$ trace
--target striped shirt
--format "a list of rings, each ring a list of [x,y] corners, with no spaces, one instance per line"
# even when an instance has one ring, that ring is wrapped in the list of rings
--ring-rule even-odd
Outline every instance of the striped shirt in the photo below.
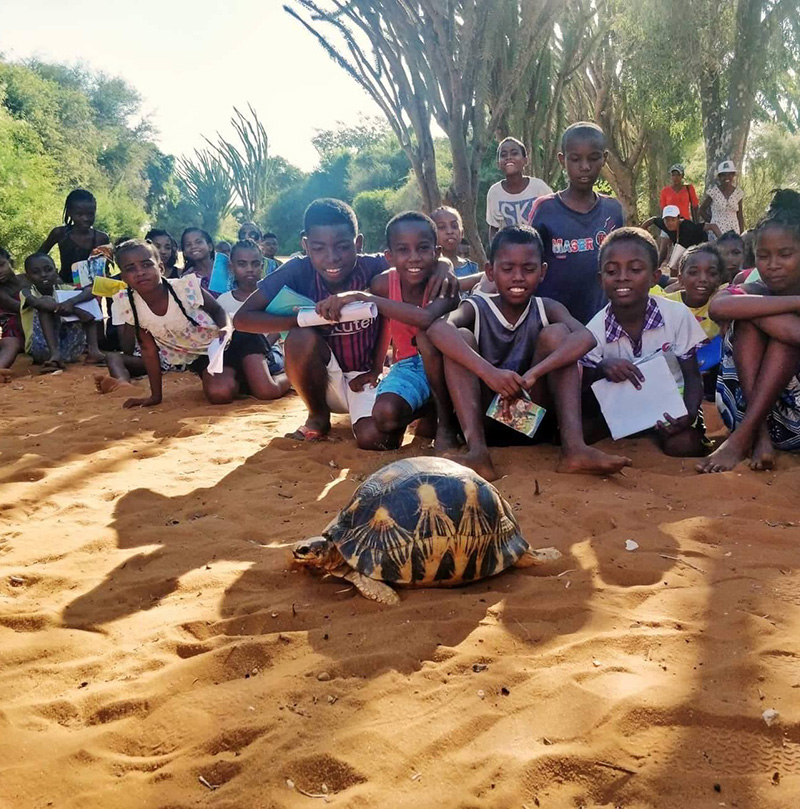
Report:
[[[372,366],[380,328],[380,318],[360,321],[341,323],[319,328],[343,372],[360,372],[369,370]],[[317,302],[323,300],[333,294],[320,274],[315,271],[308,257],[291,258],[275,271],[259,282],[258,288],[270,301],[285,286]],[[388,268],[388,264],[383,255],[358,255],[353,272],[339,292],[368,290],[373,278]]]

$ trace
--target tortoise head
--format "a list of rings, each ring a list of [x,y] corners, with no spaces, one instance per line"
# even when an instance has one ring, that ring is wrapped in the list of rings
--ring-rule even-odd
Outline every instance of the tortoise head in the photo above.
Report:
[[[342,561],[338,550],[332,541],[319,535],[294,544],[292,552],[294,562],[300,565],[314,568],[329,569],[337,566]]]

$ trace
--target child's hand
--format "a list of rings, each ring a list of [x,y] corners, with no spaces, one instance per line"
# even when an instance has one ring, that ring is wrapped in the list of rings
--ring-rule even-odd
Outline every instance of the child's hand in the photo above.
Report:
[[[110,245],[102,245],[93,249],[89,257],[99,256],[100,255],[104,256],[107,260],[112,261],[113,249]]]
[[[513,371],[505,369],[492,368],[484,377],[484,381],[488,387],[497,393],[504,399],[513,399],[519,396],[524,388],[524,380],[520,375]]]
[[[155,406],[161,403],[162,400],[160,396],[152,396],[145,398],[133,398],[126,400],[123,404],[123,408],[128,409],[139,407],[148,407]]]
[[[359,291],[352,291],[332,295],[316,304],[316,312],[322,317],[332,322],[339,322],[342,307],[349,303],[368,300],[367,293]]]
[[[370,370],[361,374],[350,381],[349,384],[350,389],[354,392],[359,392],[363,391],[364,387],[368,385],[375,387],[381,372],[379,371]]]
[[[683,416],[676,419],[672,418],[668,413],[664,413],[665,421],[658,421],[656,425],[656,429],[658,433],[665,437],[675,435],[689,428],[694,423],[694,418],[689,415]]]
[[[425,292],[428,299],[431,300],[442,297],[453,297],[459,294],[460,288],[458,279],[454,272],[452,264],[448,258],[440,257],[437,263],[437,266],[427,284]]]
[[[638,391],[642,388],[641,384],[644,380],[644,376],[639,368],[628,360],[622,359],[606,359],[601,362],[598,367],[605,378],[616,383],[627,381],[631,382]]]

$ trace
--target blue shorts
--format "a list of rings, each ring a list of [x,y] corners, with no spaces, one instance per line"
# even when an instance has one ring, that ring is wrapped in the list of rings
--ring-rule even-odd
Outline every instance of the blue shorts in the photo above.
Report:
[[[421,355],[417,355],[404,359],[392,365],[388,373],[380,382],[376,391],[377,396],[386,393],[393,393],[404,399],[410,406],[413,412],[420,410],[428,401],[431,396],[431,389],[424,368]]]

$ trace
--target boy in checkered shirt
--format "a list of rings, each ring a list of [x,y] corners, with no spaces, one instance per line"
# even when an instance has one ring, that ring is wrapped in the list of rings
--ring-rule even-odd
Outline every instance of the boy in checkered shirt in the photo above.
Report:
[[[621,228],[612,232],[603,243],[599,256],[601,283],[609,302],[586,326],[597,340],[597,345],[583,358],[585,387],[602,377],[618,384],[628,380],[639,390],[644,377],[637,362],[662,353],[684,399],[687,415],[674,418],[667,412],[656,425],[655,434],[665,454],[681,457],[694,457],[706,454],[705,430],[701,410],[703,387],[696,353],[706,336],[693,314],[683,303],[649,295],[659,276],[658,249],[654,240],[647,232],[637,228]],[[597,412],[592,426],[590,416],[586,426],[588,432],[595,433],[602,418]],[[584,413],[591,413],[590,402],[585,402]]]

